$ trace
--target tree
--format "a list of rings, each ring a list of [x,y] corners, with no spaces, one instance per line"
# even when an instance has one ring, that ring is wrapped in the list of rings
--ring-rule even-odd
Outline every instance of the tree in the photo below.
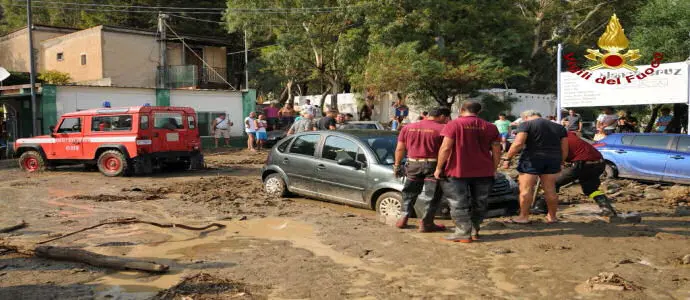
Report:
[[[333,95],[331,99],[331,107],[337,108],[337,93],[341,92],[345,80],[346,70],[344,55],[346,48],[343,44],[348,31],[357,25],[356,21],[349,16],[348,5],[351,1],[341,0],[292,0],[286,1],[264,0],[229,0],[226,21],[230,32],[246,32],[252,43],[272,42],[276,44],[280,53],[262,52],[262,59],[266,62],[268,67],[280,72],[292,73],[285,77],[284,83],[288,91],[294,82],[308,82],[325,90],[321,101],[322,107],[327,92],[330,91]],[[299,66],[299,71],[295,72],[290,71],[291,66]],[[264,11],[247,12],[246,8],[259,9]],[[271,59],[271,55],[280,55],[281,60]],[[300,78],[293,76],[298,74]]]
[[[633,28],[631,45],[639,49],[643,56],[642,60],[649,61],[655,51],[663,53],[665,62],[673,62],[686,60],[690,54],[690,40],[687,36],[690,32],[690,20],[688,16],[690,12],[690,2],[686,1],[664,0],[651,0],[638,11],[637,18],[637,25]],[[668,132],[675,133],[680,133],[682,127],[687,127],[688,109],[687,104],[673,104],[673,118],[667,128]],[[654,124],[658,110],[662,106],[656,106],[653,112],[650,124]],[[646,129],[651,130],[649,124]]]
[[[365,22],[369,35],[370,52],[366,59],[365,67],[355,81],[361,86],[377,91],[397,91],[400,99],[408,97],[415,102],[425,102],[429,99],[442,106],[451,106],[461,95],[482,87],[503,83],[508,78],[521,75],[517,64],[521,56],[519,32],[525,28],[511,12],[517,9],[508,1],[421,1],[392,0],[368,3],[377,14],[365,14]]]

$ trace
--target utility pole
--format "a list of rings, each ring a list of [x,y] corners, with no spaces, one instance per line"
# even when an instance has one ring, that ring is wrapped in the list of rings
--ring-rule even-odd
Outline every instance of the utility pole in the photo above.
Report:
[[[558,123],[560,124],[562,116],[562,109],[561,102],[562,98],[561,85],[562,60],[562,52],[563,48],[562,44],[559,43],[557,47],[557,107],[556,118]]]
[[[40,135],[41,130],[38,128],[37,113],[36,88],[35,87],[36,81],[35,58],[34,48],[33,46],[32,17],[31,0],[26,0],[27,6],[27,25],[29,45],[30,63],[30,81],[31,89],[30,87],[31,99],[32,123],[33,128],[32,132],[34,136]]]
[[[244,43],[245,49],[244,53],[245,71],[245,90],[247,90],[249,89],[248,80],[249,82],[248,75],[248,51],[247,32],[245,28],[244,33]]]
[[[168,80],[167,63],[166,57],[167,55],[167,45],[166,41],[167,37],[166,35],[167,31],[165,27],[165,19],[167,19],[167,15],[159,12],[158,19],[158,33],[160,38],[159,43],[160,41],[159,73],[159,77],[158,88],[166,88],[167,78]]]

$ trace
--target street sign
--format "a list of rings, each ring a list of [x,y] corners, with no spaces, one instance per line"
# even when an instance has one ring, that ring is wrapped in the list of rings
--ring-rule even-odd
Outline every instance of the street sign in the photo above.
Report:
[[[672,63],[663,63],[654,68],[650,65],[637,66],[638,71],[632,72],[624,69],[616,70],[606,70],[584,71],[579,74],[568,72],[562,72],[560,77],[560,102],[562,108],[583,107],[608,106],[639,105],[677,103],[688,103],[688,64],[684,62],[676,62]]]

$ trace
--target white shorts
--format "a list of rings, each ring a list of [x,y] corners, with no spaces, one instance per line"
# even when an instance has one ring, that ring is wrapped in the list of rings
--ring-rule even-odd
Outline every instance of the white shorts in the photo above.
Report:
[[[221,138],[221,136],[225,138],[230,138],[230,129],[216,129],[215,132],[214,137],[217,138]]]

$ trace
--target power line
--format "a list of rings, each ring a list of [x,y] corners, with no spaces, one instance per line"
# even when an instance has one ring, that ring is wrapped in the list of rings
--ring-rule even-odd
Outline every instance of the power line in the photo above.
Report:
[[[181,13],[183,12],[189,14],[214,14],[218,15],[224,12],[200,11],[170,11],[148,10],[132,10],[114,9],[92,8],[68,7],[39,6],[32,6],[32,8],[39,9],[55,9],[77,11],[84,11],[107,12],[112,12],[135,13],[164,13],[168,12]],[[25,5],[9,4],[8,6],[25,8]]]
[[[221,21],[216,21],[205,19],[196,18],[192,17],[174,14],[168,14],[169,16],[184,19],[202,22],[213,23],[224,25],[228,23]],[[302,27],[302,25],[290,24],[257,24],[253,25],[246,25],[249,27]]]
[[[201,8],[181,7],[159,6],[116,5],[112,4],[83,3],[48,1],[34,0],[31,2],[43,4],[44,6],[35,6],[38,7],[46,7],[45,5],[53,5],[81,7],[105,7],[116,8],[120,10],[130,9],[149,10],[154,10],[159,11],[163,10],[168,11],[183,11],[189,13],[201,13],[201,11],[205,11],[208,13],[221,13],[227,11],[230,13],[236,12],[247,13],[290,13],[288,12],[302,13],[306,12],[313,13],[328,13],[349,8],[353,6],[314,7],[307,7],[285,8],[276,7],[270,8]],[[26,0],[15,0],[14,3],[24,3]],[[127,12],[132,12],[131,10]]]
[[[222,11],[226,8],[201,8],[179,7],[174,7],[152,6],[123,5],[106,4],[88,3],[61,2],[54,1],[50,1],[32,0],[33,3],[53,4],[66,5],[81,6],[104,7],[129,8],[135,8],[156,9],[160,10],[161,9],[187,10],[196,10],[200,11],[205,10],[215,10]],[[15,0],[15,2],[25,2],[25,0]]]

